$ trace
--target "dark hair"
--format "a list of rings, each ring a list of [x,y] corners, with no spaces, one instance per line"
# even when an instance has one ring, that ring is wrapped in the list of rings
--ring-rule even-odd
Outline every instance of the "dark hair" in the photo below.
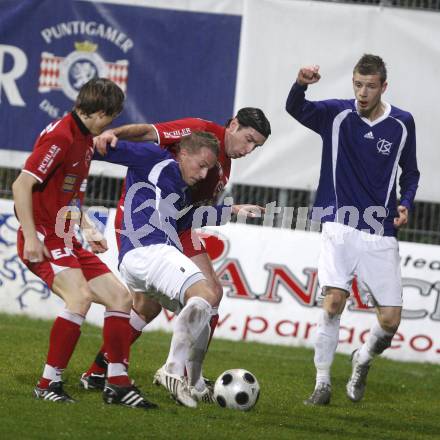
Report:
[[[270,123],[261,109],[257,108],[250,107],[246,107],[238,110],[236,117],[241,127],[251,127],[253,128],[266,138],[268,138],[271,133],[271,128]],[[227,122],[226,126],[229,126],[232,119]]]
[[[78,110],[89,116],[95,112],[102,111],[109,116],[114,116],[118,114],[122,111],[125,97],[121,88],[112,81],[104,78],[93,78],[82,86],[76,99],[74,110]]]
[[[212,151],[215,155],[217,157],[219,153],[219,142],[216,136],[211,133],[207,132],[198,131],[194,131],[189,135],[183,137],[180,142],[179,145],[180,148],[184,148],[192,154],[197,153],[200,149],[205,147]]]
[[[387,77],[387,71],[386,66],[384,62],[381,57],[375,55],[369,54],[364,54],[357,63],[354,68],[353,73],[358,73],[362,75],[372,75],[379,74],[382,85],[386,81]]]

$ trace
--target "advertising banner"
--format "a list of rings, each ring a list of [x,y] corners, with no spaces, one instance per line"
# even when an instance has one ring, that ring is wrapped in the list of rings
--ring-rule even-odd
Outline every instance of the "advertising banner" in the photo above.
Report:
[[[220,2],[225,12],[210,13],[137,6],[138,2],[119,4],[86,1],[32,0],[2,0],[0,6],[0,150],[30,152],[37,136],[50,122],[71,110],[78,92],[84,83],[96,76],[110,78],[120,86],[127,96],[125,109],[114,123],[118,125],[126,123],[166,121],[190,116],[204,118],[223,124],[232,116],[235,91],[241,21],[241,16],[230,14],[226,2]],[[8,165],[21,167],[22,163],[12,163],[8,160]]]
[[[202,235],[219,277],[224,287],[224,293],[219,312],[220,318],[215,337],[237,340],[312,347],[319,313],[320,291],[317,278],[317,265],[320,237],[318,233],[236,224],[229,224],[218,228],[209,228],[203,231]],[[385,356],[397,360],[440,363],[440,248],[436,246],[401,242],[400,247],[404,305],[401,325],[390,349],[386,351]],[[53,318],[63,309],[62,301],[52,294],[44,283],[29,272],[17,256],[16,247],[16,231],[18,224],[13,213],[12,202],[2,200],[0,206],[0,311],[15,314],[25,314],[36,317]],[[354,282],[352,295],[343,314],[341,322],[339,352],[349,354],[363,342],[376,318],[373,310],[367,307],[362,295]],[[115,212],[111,209],[107,218],[100,213],[100,218],[106,225],[105,232],[110,249],[101,257],[117,274],[117,258],[113,224]],[[172,330],[174,315],[165,311],[148,326],[146,330]],[[103,323],[103,307],[93,306],[87,317],[89,322],[99,325]]]

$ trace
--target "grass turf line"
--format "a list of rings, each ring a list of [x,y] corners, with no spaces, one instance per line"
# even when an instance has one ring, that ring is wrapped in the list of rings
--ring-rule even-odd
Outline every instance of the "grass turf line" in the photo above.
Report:
[[[378,358],[371,369],[365,399],[356,405],[345,398],[345,384],[351,370],[348,356],[336,355],[333,371],[333,393],[331,405],[327,407],[305,407],[302,402],[311,392],[314,384],[313,351],[307,349],[259,344],[214,340],[207,355],[204,374],[212,379],[228,368],[245,368],[256,374],[261,386],[261,396],[257,405],[252,411],[245,413],[202,404],[195,410],[177,406],[168,396],[164,389],[151,385],[153,374],[166,358],[171,335],[160,332],[145,333],[135,345],[132,352],[130,370],[131,376],[148,397],[160,406],[160,410],[146,411],[104,404],[99,392],[88,392],[78,387],[78,379],[91,361],[101,343],[101,329],[88,325],[83,326],[80,340],[64,377],[66,391],[80,401],[73,406],[33,400],[32,391],[42,369],[46,353],[51,322],[0,314],[0,436],[1,440],[52,439],[204,439],[208,438],[225,439],[438,439],[440,434],[440,365],[395,362]]]

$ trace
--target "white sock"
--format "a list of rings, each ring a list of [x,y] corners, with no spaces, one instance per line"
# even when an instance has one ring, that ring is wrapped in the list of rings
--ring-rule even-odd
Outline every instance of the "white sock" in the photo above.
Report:
[[[377,355],[381,354],[386,348],[390,347],[392,339],[395,334],[383,330],[379,323],[376,322],[371,329],[367,339],[365,343],[360,348],[358,353],[358,360],[360,364],[369,364],[373,358]]]
[[[53,367],[51,365],[45,364],[45,365],[42,376],[43,378],[48,379],[52,382],[58,382],[62,380],[62,374],[64,370],[59,368]]]
[[[186,361],[190,358],[191,350],[198,339],[201,333],[209,322],[211,314],[211,306],[205,299],[198,297],[192,297],[187,302],[183,309],[176,318],[170,350],[166,364],[166,371],[180,376],[184,375]]]
[[[191,386],[195,386],[198,391],[202,391],[205,386],[201,376],[202,376],[202,366],[205,356],[209,339],[210,333],[209,321],[206,326],[202,330],[198,338],[192,348],[190,352],[189,357],[186,363],[186,367],[188,379]]]
[[[330,371],[336,349],[338,343],[340,322],[341,315],[339,314],[332,316],[329,315],[327,311],[322,310],[318,325],[315,343],[315,350],[314,361],[317,373],[316,376],[316,386],[319,383],[331,384]]]
[[[147,324],[143,318],[132,308],[130,312],[130,320],[129,320],[131,327],[138,331],[142,331],[143,329]]]
[[[108,364],[107,373],[107,377],[126,376],[128,376],[127,369],[126,365],[122,363],[110,363]]]

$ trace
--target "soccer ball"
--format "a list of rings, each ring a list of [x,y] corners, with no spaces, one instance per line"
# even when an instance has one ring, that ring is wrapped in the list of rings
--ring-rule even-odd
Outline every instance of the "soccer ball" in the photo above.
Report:
[[[232,369],[224,372],[217,379],[214,386],[214,399],[221,407],[225,407],[235,409],[246,411],[254,407],[259,397],[260,391],[260,386],[255,376],[247,370],[241,369]]]

